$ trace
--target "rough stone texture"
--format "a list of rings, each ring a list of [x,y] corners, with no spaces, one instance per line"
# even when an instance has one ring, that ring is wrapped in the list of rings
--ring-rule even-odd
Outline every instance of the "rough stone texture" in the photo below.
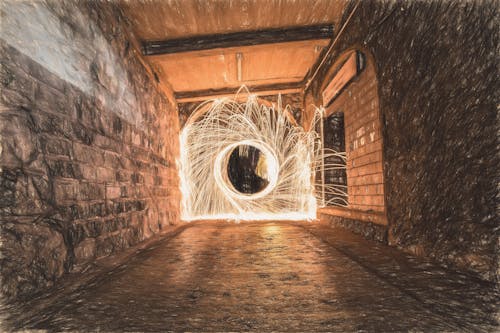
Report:
[[[281,95],[282,99],[282,106],[284,107],[288,105],[290,106],[290,110],[296,121],[300,124],[303,107],[303,96],[299,93],[294,94],[285,94]],[[187,102],[183,103],[178,104],[180,126],[183,127],[186,122],[190,116],[203,102]],[[274,103],[277,103],[278,99],[278,95],[273,95],[269,96],[260,96],[257,98]]]
[[[499,296],[494,285],[438,266],[406,254],[394,248],[368,241],[339,228],[308,222],[295,223],[274,221],[253,223],[202,222],[186,228],[179,234],[154,245],[75,290],[59,290],[44,307],[27,318],[24,313],[19,317],[13,314],[11,323],[15,329],[42,329],[51,332],[67,331],[144,332],[229,332],[240,331],[263,332],[475,332],[499,331],[498,321],[494,318]]]
[[[413,1],[405,2],[363,1],[336,45],[329,61],[305,98],[308,103],[320,94],[319,87],[324,73],[342,52],[356,46],[365,48],[373,54],[375,60],[381,111],[383,119],[384,161],[384,174],[386,182],[386,199],[389,224],[389,242],[414,253],[433,257],[456,266],[479,274],[486,279],[493,280],[498,278],[498,217],[500,157],[498,139],[498,56],[499,52],[498,23],[498,3],[492,1],[462,2],[440,1]],[[353,8],[354,1],[348,7]]]
[[[125,29],[127,25],[120,11],[110,2],[13,2],[3,2],[0,76],[1,90],[0,121],[0,205],[1,251],[0,264],[2,293],[9,299],[22,299],[53,285],[63,274],[82,268],[93,259],[119,251],[151,236],[179,219],[179,192],[175,159],[178,154],[178,122],[174,104],[160,93],[154,81],[150,79],[130,44]],[[29,43],[41,45],[34,51]]]
[[[45,287],[50,286],[64,273],[65,265],[68,261],[68,253],[62,233],[55,230],[49,225],[44,225],[41,223],[37,223],[31,219],[25,220],[18,219],[11,223],[7,222],[2,227],[2,241],[3,245],[2,254],[2,275],[6,277],[2,280],[3,288],[11,287],[8,278],[13,277],[17,279],[15,282],[18,293],[24,295],[32,293]],[[25,271],[27,262],[30,266],[29,271]]]
[[[387,226],[385,226],[365,221],[358,220],[337,216],[330,214],[323,213],[319,213],[318,218],[322,221],[327,223],[334,227],[342,227],[348,229],[356,234],[361,235],[367,239],[377,241],[387,245]]]

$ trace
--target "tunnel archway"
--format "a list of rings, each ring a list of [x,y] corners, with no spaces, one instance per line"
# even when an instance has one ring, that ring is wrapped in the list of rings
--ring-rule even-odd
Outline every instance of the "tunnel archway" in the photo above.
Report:
[[[325,108],[323,119],[326,131],[336,131],[332,128],[328,128],[328,119],[342,113],[343,127],[335,133],[328,132],[323,136],[325,146],[337,144],[329,141],[339,135],[343,135],[343,141],[341,145],[345,150],[345,185],[347,192],[345,208],[338,208],[327,205],[323,212],[334,215],[354,214],[360,220],[387,226],[384,173],[383,144],[383,125],[379,99],[379,85],[375,58],[370,50],[357,44],[342,51],[326,72],[320,85],[317,94]],[[342,86],[331,84],[350,70],[354,71],[354,76]],[[327,184],[335,183],[340,177],[334,172],[324,175],[324,179]],[[350,69],[345,64],[353,59],[360,62]],[[331,99],[324,100],[332,87],[339,89],[330,94]]]
[[[313,133],[306,132],[296,123],[287,107],[281,107],[281,99],[277,104],[262,100],[253,95],[237,96],[233,99],[224,99],[211,101],[200,105],[187,122],[181,133],[181,190],[183,194],[183,216],[184,220],[219,218],[252,219],[289,218],[296,219],[313,218],[316,213],[316,208],[310,170],[314,158]],[[244,150],[251,151],[254,160],[240,156]],[[247,165],[242,168],[236,168],[238,163]],[[211,198],[210,203],[202,198]]]

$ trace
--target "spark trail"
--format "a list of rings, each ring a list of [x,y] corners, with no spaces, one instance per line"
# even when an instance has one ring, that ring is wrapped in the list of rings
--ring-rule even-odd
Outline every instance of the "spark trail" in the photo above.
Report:
[[[314,177],[316,172],[323,167],[320,135],[314,131],[305,132],[302,127],[294,125],[290,119],[291,115],[289,105],[282,109],[280,96],[277,106],[266,106],[259,103],[256,96],[249,94],[245,87],[241,87],[234,98],[227,98],[206,102],[197,108],[207,108],[206,112],[197,119],[186,124],[180,135],[181,153],[179,163],[182,198],[181,207],[183,220],[214,219],[255,220],[278,219],[290,219],[299,220],[316,218],[317,200],[318,193],[322,203],[325,190],[344,191],[340,187],[334,189],[323,187],[321,193],[315,190]],[[260,151],[265,159],[266,173],[269,182],[263,190],[253,194],[242,193],[235,189],[228,176],[228,159],[235,148],[244,146],[252,146]],[[317,110],[314,122],[321,118],[321,111]],[[245,101],[241,103],[241,92],[248,94]],[[334,151],[327,154],[340,154]],[[341,166],[329,165],[328,168]]]

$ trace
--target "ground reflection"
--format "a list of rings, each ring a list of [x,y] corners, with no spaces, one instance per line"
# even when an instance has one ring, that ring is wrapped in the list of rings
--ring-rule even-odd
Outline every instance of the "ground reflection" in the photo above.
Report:
[[[375,332],[398,331],[457,331],[464,327],[473,330],[491,330],[496,324],[492,316],[495,296],[488,287],[429,264],[411,260],[393,248],[378,246],[345,233],[307,223],[277,222],[239,223],[214,222],[194,225],[175,237],[139,254],[132,260],[71,295],[62,297],[27,323],[18,323],[18,328],[46,329],[50,331],[72,330],[77,331],[241,331],[331,331],[342,332],[365,331]]]

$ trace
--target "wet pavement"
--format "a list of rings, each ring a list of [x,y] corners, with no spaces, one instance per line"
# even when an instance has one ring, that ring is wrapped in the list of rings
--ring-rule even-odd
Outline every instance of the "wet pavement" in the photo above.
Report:
[[[283,331],[376,332],[498,332],[498,292],[493,285],[412,257],[393,248],[365,240],[344,230],[317,223],[280,222],[236,223],[220,222],[198,222],[174,236],[161,241],[68,294],[63,292],[30,318],[24,318],[14,324],[17,328],[55,331],[68,330],[81,332],[96,331],[114,332],[133,331],[143,332],[174,331]]]

